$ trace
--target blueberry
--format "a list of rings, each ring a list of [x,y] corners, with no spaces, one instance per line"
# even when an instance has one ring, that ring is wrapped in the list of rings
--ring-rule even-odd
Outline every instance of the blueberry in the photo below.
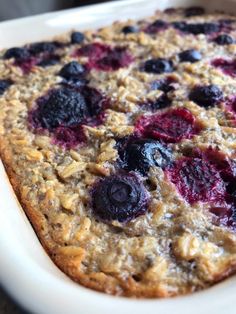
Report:
[[[176,29],[184,32],[185,30],[186,32],[187,26],[188,24],[186,22],[182,21],[175,21],[177,22],[172,22],[171,25]]]
[[[60,56],[56,55],[53,55],[46,58],[43,58],[38,64],[37,62],[37,66],[44,67],[52,66],[59,63],[60,61]]]
[[[215,85],[208,85],[206,86],[197,86],[193,88],[189,95],[189,99],[194,102],[198,104],[199,106],[204,107],[206,108],[211,107],[219,103],[223,98],[223,92]]]
[[[67,79],[79,78],[80,77],[84,74],[85,70],[84,66],[79,63],[76,61],[71,61],[73,62],[68,63],[65,65],[63,67],[60,71],[58,75]]]
[[[157,59],[153,59],[147,60],[144,64],[144,71],[148,73],[154,73],[159,74],[167,72],[172,72],[173,70],[173,62],[170,60],[168,60],[163,58],[159,58]]]
[[[202,56],[200,52],[196,50],[192,49],[188,50],[186,50],[182,52],[179,54],[179,58],[181,62],[189,62],[193,63],[201,60]]]
[[[167,95],[165,94],[162,95],[156,99],[152,101],[148,101],[144,103],[139,104],[147,110],[150,109],[148,110],[154,111],[166,108],[170,106],[171,106],[171,101]]]
[[[84,120],[89,116],[89,110],[86,103],[85,97],[81,93],[71,90],[67,88],[62,88],[53,90],[48,96],[40,98],[38,101],[38,107],[33,113],[32,117],[37,126],[48,129],[48,130],[52,130],[60,126],[72,126],[80,123]]]
[[[158,19],[155,21],[146,28],[146,33],[153,34],[154,34],[163,29],[167,28],[168,24],[165,21]]]
[[[15,47],[8,49],[5,53],[3,57],[5,59],[9,59],[13,58],[18,59],[25,59],[29,57],[29,53],[27,49],[26,48],[22,48]]]
[[[143,214],[147,211],[148,207],[148,197],[147,192],[144,186],[137,176],[133,174],[129,173],[123,173],[121,174],[113,175],[102,180],[96,183],[92,191],[92,208],[96,215],[104,221],[111,221],[116,220],[120,222],[126,222],[138,216]]]
[[[74,44],[79,44],[83,42],[85,38],[84,34],[80,32],[73,32],[71,35],[71,43]]]
[[[123,160],[124,168],[129,171],[139,171],[142,175],[146,175],[151,167],[159,167],[164,168],[170,164],[172,160],[172,154],[170,149],[165,145],[157,141],[149,139],[137,139],[135,140],[127,141],[125,147],[121,147],[121,152],[124,151],[123,156]],[[122,160],[122,152],[120,155]]]
[[[0,95],[2,95],[13,83],[10,79],[0,79]]]
[[[197,16],[202,15],[206,12],[205,11],[202,7],[188,7],[190,8],[186,8],[184,11],[186,17]]]
[[[38,42],[36,43],[32,43],[34,44],[29,45],[28,49],[29,49],[30,54],[35,55],[42,53],[53,53],[59,44],[60,43],[54,42]]]
[[[160,90],[164,92],[165,93],[167,93],[176,89],[175,88],[173,85],[174,82],[175,84],[175,79],[171,77],[167,77],[167,78],[155,81],[154,80],[151,84],[151,90]]]
[[[122,28],[122,32],[125,34],[136,33],[138,32],[138,28],[137,27],[132,25],[127,25],[129,26],[126,26]]]
[[[201,34],[206,34],[217,33],[220,29],[219,25],[215,23],[198,23],[194,24],[187,24],[186,32],[196,35]]]
[[[214,42],[215,42],[219,45],[229,45],[234,43],[234,42],[233,38],[229,35],[225,34],[221,34],[217,36],[214,40]]]

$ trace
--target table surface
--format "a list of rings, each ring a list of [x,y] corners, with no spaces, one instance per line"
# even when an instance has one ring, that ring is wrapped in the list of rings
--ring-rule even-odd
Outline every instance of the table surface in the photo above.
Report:
[[[0,314],[30,314],[23,310],[17,305],[15,303],[4,291],[0,286]]]

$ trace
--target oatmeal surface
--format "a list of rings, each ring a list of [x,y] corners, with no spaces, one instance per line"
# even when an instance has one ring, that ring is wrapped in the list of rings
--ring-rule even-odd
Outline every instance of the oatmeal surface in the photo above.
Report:
[[[140,297],[164,297],[184,294],[208,287],[234,273],[236,268],[236,18],[222,13],[206,14],[199,8],[159,10],[152,17],[138,21],[116,22],[111,26],[82,33],[73,31],[50,41],[2,51],[0,55],[0,154],[15,191],[41,242],[55,263],[72,279],[86,286],[109,294]]]

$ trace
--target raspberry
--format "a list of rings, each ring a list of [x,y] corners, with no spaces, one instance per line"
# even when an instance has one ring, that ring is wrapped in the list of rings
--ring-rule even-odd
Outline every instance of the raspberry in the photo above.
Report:
[[[200,132],[201,128],[197,125],[195,117],[193,116],[191,112],[184,108],[177,108],[166,112],[161,114],[156,114],[148,116],[143,116],[137,120],[135,127],[135,133],[139,136],[143,136],[149,138],[157,139],[162,140],[165,142],[175,143],[179,142],[183,139],[189,139]]]
[[[192,158],[186,157],[177,161],[173,167],[167,170],[167,174],[171,182],[174,183],[177,189],[180,194],[188,203],[192,204],[199,201],[204,202],[222,202],[224,199],[226,194],[225,185],[216,167],[209,162],[203,159],[199,158]]]
[[[151,167],[160,167],[163,169],[167,166],[171,164],[172,160],[172,152],[167,146],[163,144],[158,141],[147,139],[138,139],[132,138],[134,139],[130,139],[123,141],[121,139],[121,145],[118,141],[118,148],[120,160],[121,167],[129,171],[139,171],[142,175],[146,175]]]
[[[105,221],[109,221],[116,220],[120,222],[125,222],[129,221],[146,212],[148,208],[148,197],[147,192],[144,186],[137,176],[133,174],[129,173],[123,173],[121,174],[113,175],[102,180],[96,183],[92,191],[92,206],[93,210],[98,217]]]
[[[218,58],[218,59],[213,60],[211,64],[215,67],[220,69],[224,74],[234,77],[236,77],[236,59],[231,60],[227,60],[222,58]]]
[[[87,66],[90,69],[94,68],[98,70],[107,71],[115,71],[120,68],[127,67],[133,60],[133,58],[124,47],[112,47],[98,43],[93,43],[95,44],[90,44],[83,47],[78,50],[77,53],[78,56],[85,56],[89,58]]]
[[[189,95],[189,99],[194,102],[198,104],[199,106],[207,108],[212,107],[218,104],[223,98],[223,94],[221,90],[215,85],[208,85],[206,86],[197,86],[193,88]]]

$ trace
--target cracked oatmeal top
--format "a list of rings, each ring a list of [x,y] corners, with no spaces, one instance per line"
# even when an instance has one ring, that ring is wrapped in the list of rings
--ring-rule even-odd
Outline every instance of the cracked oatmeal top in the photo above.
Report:
[[[236,17],[220,13],[208,14],[201,8],[194,7],[185,9],[168,9],[163,12],[157,11],[154,16],[138,21],[116,22],[111,26],[83,32],[75,31],[50,41],[28,44],[2,51],[0,55],[0,153],[10,179],[19,199],[43,245],[55,263],[71,278],[87,287],[111,294],[141,297],[164,297],[184,294],[205,288],[235,273],[236,267]]]

